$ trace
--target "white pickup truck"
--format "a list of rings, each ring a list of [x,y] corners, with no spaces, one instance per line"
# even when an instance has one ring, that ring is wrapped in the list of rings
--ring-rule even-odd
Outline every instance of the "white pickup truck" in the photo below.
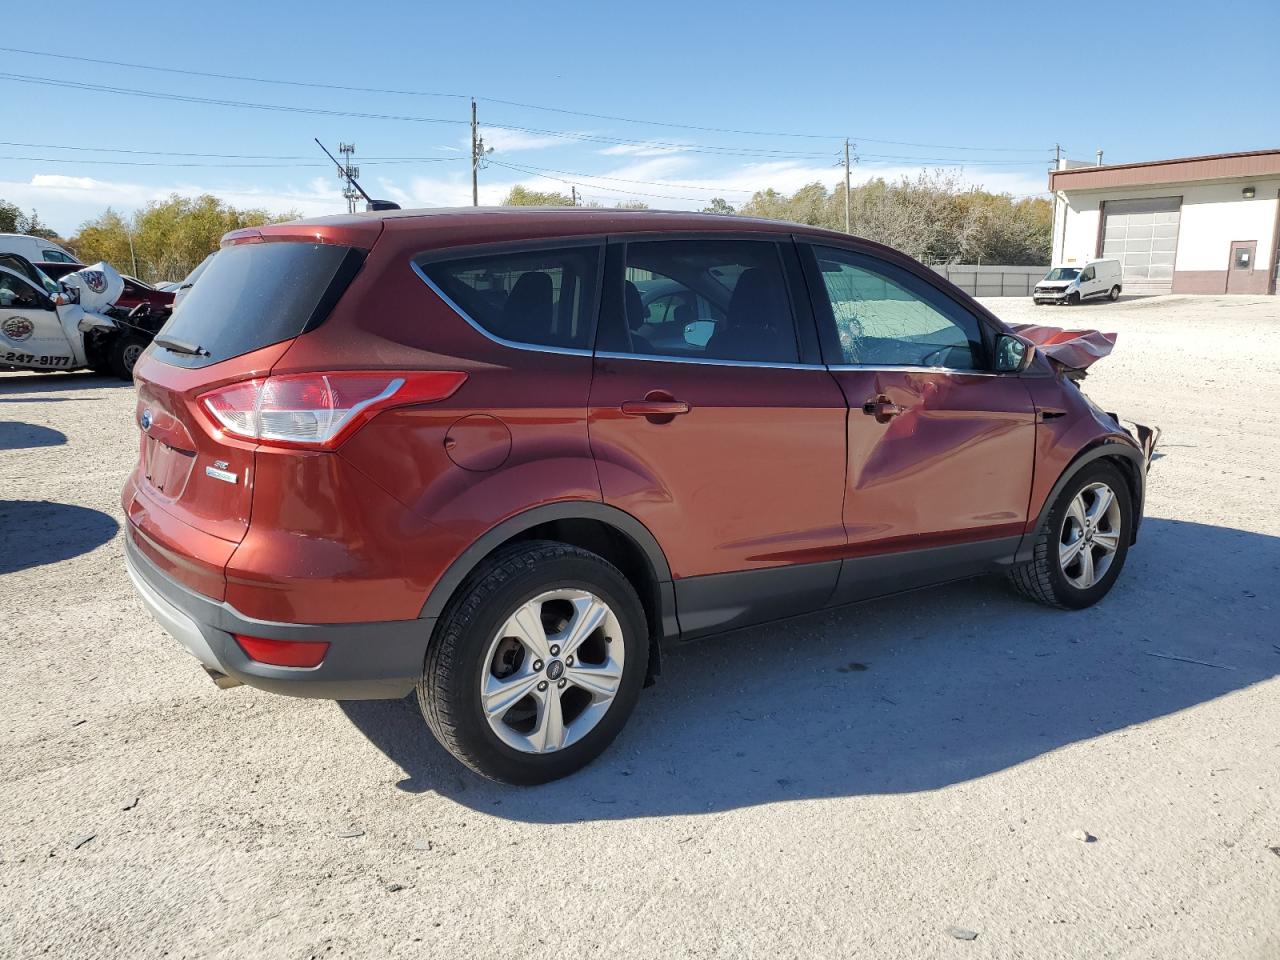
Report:
[[[169,315],[168,309],[157,311],[144,304],[129,313],[112,306],[124,290],[124,282],[115,270],[103,262],[68,274],[56,283],[21,255],[0,252],[0,368],[41,371],[89,369],[131,380],[133,365]]]

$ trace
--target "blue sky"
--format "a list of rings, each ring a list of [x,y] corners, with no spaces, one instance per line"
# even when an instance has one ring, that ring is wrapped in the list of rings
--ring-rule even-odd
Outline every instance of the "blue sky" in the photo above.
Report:
[[[514,183],[565,190],[571,180],[586,199],[610,204],[629,198],[668,208],[698,208],[716,194],[739,203],[760,187],[792,190],[815,179],[834,185],[843,135],[856,141],[855,180],[947,166],[969,182],[1020,195],[1041,192],[1055,141],[1074,159],[1091,159],[1100,146],[1108,163],[1273,147],[1280,144],[1270,73],[1280,36],[1280,4],[1269,2],[1233,9],[1199,3],[726,3],[370,3],[354,6],[290,0],[209,5],[131,0],[127,3],[83,2],[61,19],[40,3],[8,3],[0,46],[177,69],[455,96],[369,93],[199,77],[0,50],[0,198],[31,208],[64,234],[109,205],[126,212],[171,192],[212,192],[234,203],[314,215],[345,210],[337,179],[324,165],[311,139],[355,141],[366,188],[409,207],[470,203],[467,96],[476,96],[492,162],[481,174],[481,202],[497,202]],[[21,81],[17,77],[125,88],[157,94],[417,119],[383,119],[239,108]],[[625,122],[608,115],[682,126]]]

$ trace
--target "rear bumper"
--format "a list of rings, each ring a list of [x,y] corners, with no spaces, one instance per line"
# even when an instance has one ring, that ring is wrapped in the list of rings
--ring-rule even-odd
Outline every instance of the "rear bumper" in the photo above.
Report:
[[[168,577],[140,552],[130,530],[125,537],[125,565],[137,592],[153,617],[207,669],[264,690],[288,695],[340,700],[400,698],[409,693],[421,676],[427,644],[435,622],[431,619],[348,624],[303,624],[263,621],[245,617],[227,604],[204,596]],[[320,641],[331,644],[323,662],[315,668],[280,667],[251,660],[233,638],[234,633],[270,639]]]

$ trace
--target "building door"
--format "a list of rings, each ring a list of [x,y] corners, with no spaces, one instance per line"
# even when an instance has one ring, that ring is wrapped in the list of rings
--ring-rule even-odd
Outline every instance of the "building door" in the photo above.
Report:
[[[1122,265],[1122,282],[1126,292],[1143,293],[1169,293],[1171,289],[1179,229],[1181,197],[1165,197],[1161,198],[1107,201],[1103,208],[1103,230],[1100,256],[1119,260]]]
[[[1226,294],[1254,293],[1252,278],[1255,267],[1257,241],[1233,241],[1230,248],[1230,259],[1227,277]]]

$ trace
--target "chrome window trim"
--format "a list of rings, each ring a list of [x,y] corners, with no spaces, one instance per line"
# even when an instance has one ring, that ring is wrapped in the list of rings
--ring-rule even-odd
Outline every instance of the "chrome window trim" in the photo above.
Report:
[[[410,263],[413,270],[428,287],[448,306],[473,329],[490,341],[506,348],[532,352],[557,354],[568,356],[578,356],[593,357],[593,351],[579,348],[565,347],[556,347],[508,340],[489,331],[472,318],[435,283],[430,278],[423,270],[417,261],[413,259]]]
[[[621,360],[634,360],[748,368],[803,370],[824,370],[828,369],[824,364],[784,363],[760,361],[742,361],[695,357],[683,357],[655,354],[644,354],[613,352],[599,352],[594,355],[600,359]]]
[[[958,368],[912,365],[842,364],[837,364],[826,367],[833,372],[851,372],[860,371],[883,372],[909,372],[994,377],[1017,375],[1017,372],[1007,371],[973,370]]]

